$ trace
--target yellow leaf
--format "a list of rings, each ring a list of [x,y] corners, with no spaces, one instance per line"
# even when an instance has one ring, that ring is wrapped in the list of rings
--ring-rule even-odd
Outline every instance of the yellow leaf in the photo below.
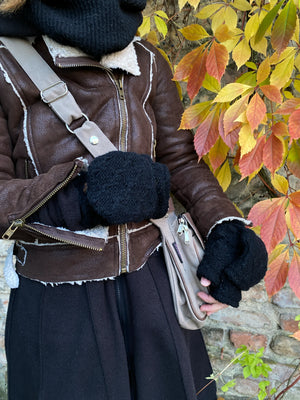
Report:
[[[246,111],[242,112],[235,120],[236,122],[240,122],[244,124],[247,124],[248,122],[246,114]]]
[[[196,17],[199,19],[205,19],[209,18],[218,10],[224,5],[220,4],[211,4],[202,8],[195,16]],[[185,0],[178,0],[182,2]],[[184,1],[184,3],[181,8],[182,8],[185,3]]]
[[[188,0],[189,4],[195,8],[197,8],[200,2],[200,0]]]
[[[247,90],[252,89],[252,87],[248,85],[237,83],[230,83],[221,89],[221,90],[214,100],[214,102],[228,102],[233,100],[247,91]]]
[[[233,35],[226,24],[221,24],[216,30],[214,34],[216,38],[219,42],[223,42],[229,40],[233,37]]]
[[[208,37],[209,35],[203,27],[199,24],[191,24],[179,30],[187,40],[193,41],[200,40],[203,38]]]
[[[214,171],[224,162],[228,153],[229,148],[219,136],[216,142],[209,152],[209,159]]]
[[[225,10],[224,16],[224,20],[227,26],[231,29],[232,29],[236,28],[238,20],[237,14],[236,13],[234,9],[229,6],[227,6]]]
[[[239,142],[241,149],[241,157],[253,150],[256,144],[256,141],[253,135],[253,133],[249,124],[245,124],[241,129],[239,133]]]
[[[181,12],[181,10],[187,2],[187,0],[178,0],[179,11],[180,10]]]
[[[299,43],[299,18],[296,18],[296,24],[294,33],[292,37],[292,40],[296,42],[298,45]],[[299,1],[298,8],[300,8],[300,3]]]
[[[157,32],[153,30],[147,35],[147,41],[154,45],[154,46],[158,45],[159,41],[158,39]]]
[[[295,66],[298,70],[299,72],[300,70],[300,54],[298,54],[295,59],[294,64],[295,62]]]
[[[204,81],[202,83],[202,87],[203,87],[208,90],[215,93],[219,93],[219,92],[221,88],[220,84],[217,79],[213,77],[206,73]]]
[[[270,65],[269,57],[268,57],[262,61],[257,71],[257,84],[259,84],[267,79],[269,75],[271,70]]]
[[[294,87],[299,93],[300,91],[300,74],[297,74],[295,77],[294,83]]]
[[[211,18],[211,27],[213,32],[215,32],[219,26],[225,23],[224,14],[224,8],[226,7],[222,7],[221,9],[214,14]]]
[[[231,182],[231,173],[229,163],[227,159],[226,161],[219,170],[216,176],[216,177],[224,192],[227,190]]]
[[[286,244],[278,244],[274,249],[269,255],[268,262],[268,264],[272,264],[270,263],[275,260],[278,256],[286,250],[287,246]]]
[[[244,34],[245,32],[245,37],[249,42],[251,38],[254,37],[259,27],[259,18],[258,14],[254,14],[254,15],[250,17],[250,18],[246,24]]]
[[[266,54],[268,43],[266,38],[265,37],[260,40],[259,42],[255,43],[255,38],[253,37],[250,39],[250,43],[253,50],[266,56]]]
[[[154,18],[155,24],[157,28],[158,31],[165,37],[168,31],[168,29],[165,21],[160,17],[155,15]]]
[[[233,6],[239,10],[242,11],[247,11],[251,10],[251,6],[247,0],[234,0],[233,2]]]
[[[283,87],[289,80],[292,74],[294,67],[294,56],[290,56],[285,59],[285,60],[278,64],[276,66],[270,77],[270,84],[278,87],[279,89]]]
[[[281,175],[275,173],[274,176],[271,176],[271,182],[275,189],[279,192],[285,195],[286,195],[288,190],[289,186],[287,179]]]
[[[294,57],[295,53],[295,48],[293,47],[288,47],[280,54],[279,55],[276,51],[270,58],[270,63],[271,65],[280,63],[282,61],[292,56]]]
[[[236,46],[240,40],[240,37],[243,36],[243,32],[240,29],[236,28],[235,29],[230,31],[232,34],[232,38],[222,43],[227,49],[230,54]]]
[[[162,18],[169,20],[167,19],[169,19],[167,14],[163,11],[161,10],[157,10],[159,11],[155,11],[155,14],[161,17]]]
[[[150,17],[144,17],[143,20],[142,24],[139,26],[138,31],[141,37],[145,36],[146,35],[150,32],[151,28]]]
[[[251,50],[248,43],[246,39],[243,39],[234,49],[232,53],[232,57],[236,64],[238,69],[246,63],[249,59],[251,55]]]

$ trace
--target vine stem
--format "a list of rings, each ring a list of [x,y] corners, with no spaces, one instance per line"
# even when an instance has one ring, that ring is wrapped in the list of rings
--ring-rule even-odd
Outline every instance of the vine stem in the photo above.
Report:
[[[285,393],[299,381],[300,381],[300,374],[293,382],[284,389],[276,396],[274,400],[279,400],[281,396]]]
[[[196,393],[196,397],[197,396],[211,384],[212,382],[217,381],[218,378],[231,366],[234,362],[240,358],[245,354],[247,350],[244,350],[243,352],[232,360],[231,361],[225,368],[214,377],[202,388]]]

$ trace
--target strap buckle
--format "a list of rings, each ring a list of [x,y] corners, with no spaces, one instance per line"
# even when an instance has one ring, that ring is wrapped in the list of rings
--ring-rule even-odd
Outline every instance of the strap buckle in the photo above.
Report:
[[[77,134],[73,131],[75,130],[72,130],[69,124],[65,123],[65,125],[68,131],[73,134]],[[82,117],[86,118],[85,119],[85,120],[82,125],[86,122],[90,121],[89,120],[88,116],[86,114],[82,113],[81,117],[77,118],[80,119]],[[74,121],[75,120],[71,121],[74,122]]]
[[[40,91],[40,95],[43,102],[47,104],[51,103],[65,96],[68,92],[68,88],[65,82],[64,82],[60,80],[44,89]]]

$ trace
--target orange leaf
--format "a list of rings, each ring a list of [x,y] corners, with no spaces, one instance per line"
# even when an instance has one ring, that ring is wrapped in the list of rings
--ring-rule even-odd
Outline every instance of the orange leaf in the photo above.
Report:
[[[202,53],[203,51],[204,46],[202,44],[201,46],[193,50],[184,56],[180,61],[176,68],[175,74],[173,79],[177,81],[181,81],[189,77],[190,74],[193,68],[195,59],[199,56],[198,55]]]
[[[286,251],[280,254],[270,265],[265,277],[265,284],[268,295],[270,297],[277,293],[284,285],[286,281],[288,274],[288,249]]]
[[[246,112],[247,118],[251,127],[252,130],[256,129],[263,120],[267,110],[265,104],[261,98],[258,93],[255,93],[253,97],[251,99],[247,108]]]
[[[261,86],[260,88],[265,96],[270,100],[273,102],[277,103],[281,103],[282,101],[282,99],[280,91],[276,86],[272,85],[263,85],[265,86]]]
[[[288,204],[287,211],[288,214],[287,218],[289,219],[290,227],[293,233],[297,240],[299,240],[300,238],[300,203],[295,204],[294,202],[290,201],[289,206]],[[290,200],[291,200],[291,195],[289,196]]]
[[[272,128],[272,132],[275,136],[280,137],[288,136],[289,134],[287,126],[284,122],[280,121],[276,123],[275,123]]]
[[[295,140],[300,138],[300,110],[295,110],[291,115],[289,119],[289,131],[291,140],[291,142],[294,138]]]
[[[248,102],[249,96],[250,95],[246,95],[238,100],[232,105],[227,109],[224,115],[224,122],[223,120],[224,128],[224,133],[226,137],[231,131],[241,127],[243,125],[235,120],[245,111],[247,102]]]
[[[287,165],[290,171],[298,178],[300,178],[300,146],[297,142],[293,141],[290,150],[288,154],[287,161]]]
[[[194,64],[189,76],[187,87],[187,91],[189,96],[191,100],[192,101],[199,91],[201,87],[205,77],[206,71],[206,66],[207,52],[206,50],[202,53],[198,54],[198,55],[194,60],[193,62]]]
[[[208,102],[197,103],[197,104],[187,107],[184,112],[182,115],[181,122],[179,129],[192,129],[199,125],[205,118],[207,114],[211,104],[212,103],[208,101]]]
[[[263,161],[266,167],[270,170],[272,174],[281,166],[283,160],[284,152],[284,146],[281,140],[272,133],[267,140],[263,151]]]
[[[236,144],[238,140],[240,128],[242,124],[237,124],[237,127],[233,130],[232,130],[226,135],[225,136],[224,125],[224,118],[225,110],[223,110],[220,115],[219,120],[218,128],[219,130],[219,134],[223,140],[226,145],[233,151]]]
[[[223,141],[219,136],[216,142],[209,152],[209,159],[214,171],[225,161],[229,148]]]
[[[252,221],[254,226],[262,225],[263,222],[269,217],[272,212],[274,207],[277,207],[276,199],[268,199],[259,202],[254,205],[251,209],[249,213],[248,218],[251,222]]]
[[[296,340],[300,341],[300,330],[291,335],[291,337],[295,338]]]
[[[215,143],[218,137],[218,116],[215,109],[208,114],[206,118],[199,126],[197,130],[194,138],[194,142],[195,148],[197,153],[200,158],[208,152]]]
[[[266,139],[264,135],[257,140],[257,141],[256,145],[252,151],[246,154],[240,159],[239,166],[242,177],[243,179],[261,168],[263,161],[263,151]]]
[[[271,42],[274,49],[280,54],[287,46],[289,41],[292,37],[295,30],[296,25],[297,13],[296,7],[293,0],[289,0],[286,5],[281,12],[275,23],[272,31]]]
[[[299,98],[296,98],[288,100],[281,105],[276,111],[276,113],[283,115],[288,115],[290,114],[297,109],[300,105],[300,100]]]
[[[214,41],[211,46],[206,62],[206,66],[208,74],[212,76],[218,80],[220,82],[221,79],[224,73],[229,59],[229,55],[227,50],[225,46]]]
[[[300,297],[300,256],[295,252],[294,251],[294,255],[290,265],[288,276],[289,284],[291,288],[299,299]]]
[[[275,248],[277,244],[283,240],[285,236],[287,231],[287,227],[285,217],[285,210],[286,198],[280,198],[272,200],[274,204],[273,206],[271,212],[267,218],[265,219],[261,225],[260,235],[266,246],[267,251],[269,253]]]

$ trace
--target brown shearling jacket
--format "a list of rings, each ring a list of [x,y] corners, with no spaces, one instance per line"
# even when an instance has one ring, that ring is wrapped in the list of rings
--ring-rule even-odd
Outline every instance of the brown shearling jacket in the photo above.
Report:
[[[91,157],[75,136],[71,134],[48,106],[41,101],[40,93],[5,47],[0,43],[0,234],[3,238],[16,240],[17,269],[20,274],[29,278],[45,282],[66,282],[96,280],[116,276],[122,272],[131,272],[141,267],[160,242],[159,231],[148,221],[117,226],[103,227],[77,232],[38,223],[28,223],[27,219],[79,174],[84,165]],[[101,128],[119,150],[148,154],[158,161],[166,164],[171,172],[171,191],[191,214],[201,234],[205,237],[212,226],[221,219],[239,215],[204,162],[199,162],[194,150],[192,133],[178,129],[182,112],[182,105],[168,65],[157,49],[145,42],[137,40],[133,44],[140,73],[121,72],[120,68],[104,67],[100,63],[85,56],[52,55],[43,38],[38,38],[33,45],[68,87],[85,114]],[[72,128],[81,122],[74,121]]]

